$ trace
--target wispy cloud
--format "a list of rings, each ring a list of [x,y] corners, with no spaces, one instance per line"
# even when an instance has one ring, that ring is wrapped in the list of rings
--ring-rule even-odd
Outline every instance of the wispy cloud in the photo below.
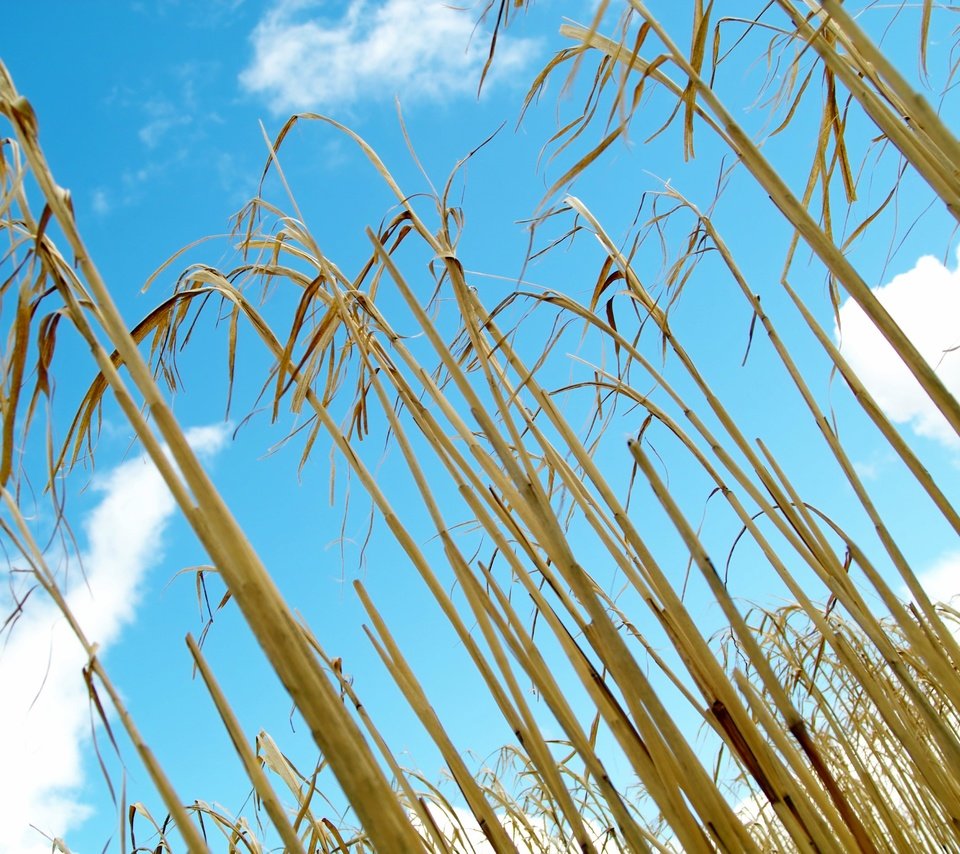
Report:
[[[138,135],[141,141],[149,148],[156,148],[170,132],[187,127],[193,122],[193,116],[183,112],[171,101],[160,99],[154,99],[144,104],[144,110],[147,115],[147,121],[139,130]]]
[[[911,270],[895,277],[887,284],[873,291],[953,394],[960,396],[960,351],[952,352],[960,343],[960,327],[956,324],[960,313],[960,270],[950,270],[932,256],[923,256]],[[855,303],[849,299],[839,308],[840,326],[834,333],[842,343],[842,352],[886,414],[895,422],[909,425],[919,435],[933,439],[951,448],[960,449],[960,440],[886,341]]]
[[[942,555],[926,570],[918,575],[918,579],[931,600],[948,604],[957,605],[953,600],[960,595],[960,550],[953,550]]]
[[[86,656],[55,606],[35,595],[28,602],[7,643],[0,648],[0,732],[4,733],[3,770],[0,774],[0,850],[9,854],[33,854],[52,850],[40,830],[52,837],[62,837],[91,813],[83,798],[83,751],[90,737],[89,704],[81,673]],[[88,584],[75,584],[68,594],[68,603],[90,639],[98,644],[101,652],[116,641],[123,627],[135,619],[144,576],[161,558],[162,534],[176,507],[157,470],[144,456],[121,464],[98,479],[93,486],[103,497],[82,523],[87,546],[82,558]],[[223,446],[228,431],[219,425],[191,430],[187,437],[198,452],[211,455]]]
[[[116,85],[104,100],[104,106],[123,115],[125,122],[140,144],[131,148],[117,165],[114,174],[119,174],[119,180],[110,185],[95,188],[91,200],[91,209],[100,217],[139,203],[149,196],[158,179],[168,183],[185,169],[201,164],[209,166],[216,156],[214,146],[216,134],[210,130],[223,124],[225,119],[217,109],[223,100],[214,97],[222,65],[214,59],[201,59],[165,67],[151,68],[141,79],[125,78],[122,84]],[[236,0],[221,0],[225,4]]]
[[[350,0],[337,19],[310,14],[319,4],[314,0],[277,0],[250,35],[254,50],[252,62],[240,75],[240,84],[248,91],[265,97],[273,113],[312,109],[325,110],[353,105],[365,100],[384,101],[399,96],[405,105],[419,101],[439,101],[476,92],[489,44],[489,32],[478,26],[469,11],[455,9],[437,0]],[[501,77],[527,64],[538,50],[535,40],[505,37],[500,40],[493,73]]]
[[[176,16],[179,21],[191,28],[214,29],[221,25],[243,5],[244,0],[206,0],[201,5],[189,0],[153,0],[149,3],[136,1],[131,4],[133,11],[151,18],[157,17]]]
[[[106,190],[102,188],[98,188],[93,191],[91,199],[91,206],[94,212],[99,216],[103,216],[109,213],[112,207],[109,196]]]

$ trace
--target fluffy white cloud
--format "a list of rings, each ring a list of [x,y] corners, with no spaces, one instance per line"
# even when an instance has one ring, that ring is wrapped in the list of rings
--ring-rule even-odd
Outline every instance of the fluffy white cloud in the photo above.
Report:
[[[878,299],[901,327],[953,394],[960,397],[960,350],[954,351],[960,344],[960,269],[950,270],[932,256],[923,256],[909,272],[895,276],[889,283],[873,290]],[[840,308],[840,327],[834,334],[842,343],[842,352],[886,414],[895,422],[907,424],[919,435],[933,439],[953,448],[960,448],[960,440],[889,345],[855,303],[848,299]]]
[[[255,56],[240,76],[240,83],[247,91],[265,96],[273,113],[349,106],[363,100],[387,101],[398,95],[404,104],[476,93],[489,45],[489,31],[476,25],[471,11],[453,8],[440,0],[350,0],[337,17],[310,14],[326,4],[311,0],[277,0],[251,33]],[[489,83],[525,65],[537,51],[534,40],[501,36]]]
[[[960,596],[960,550],[955,550],[944,554],[928,569],[919,575],[918,579],[932,601],[945,603],[956,607],[955,597]]]
[[[23,615],[0,652],[0,732],[4,733],[2,768],[0,775],[0,850],[8,854],[37,854],[51,851],[51,844],[36,828],[59,838],[91,813],[83,801],[82,752],[90,737],[89,706],[81,671],[86,662],[83,651],[56,607],[37,592],[27,602]],[[135,619],[144,575],[161,557],[162,534],[175,509],[174,501],[156,468],[143,455],[118,466],[97,479],[93,487],[104,495],[82,524],[87,545],[82,557],[87,583],[82,583],[75,568],[66,600],[90,639],[104,649],[117,639],[123,627]],[[193,429],[186,435],[199,453],[213,454],[223,446],[228,430],[219,426]]]

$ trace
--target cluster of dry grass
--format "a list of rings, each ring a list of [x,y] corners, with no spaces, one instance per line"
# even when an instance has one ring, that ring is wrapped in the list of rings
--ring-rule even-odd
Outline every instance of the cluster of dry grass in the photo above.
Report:
[[[646,275],[580,198],[565,196],[542,217],[595,237],[603,256],[592,298],[580,302],[567,290],[521,287],[494,306],[485,304],[457,252],[463,216],[443,192],[426,202],[409,197],[362,138],[322,116],[294,116],[274,141],[267,170],[279,171],[279,150],[294,123],[324,121],[353,140],[395,194],[398,212],[369,238],[369,257],[350,275],[323,253],[290,196],[290,213],[258,196],[236,219],[238,262],[231,270],[196,264],[181,274],[174,293],[129,331],[79,235],[69,198],[43,158],[32,110],[2,71],[0,108],[14,132],[4,149],[0,211],[13,273],[3,297],[14,304],[4,378],[2,466],[6,535],[68,618],[69,608],[17,508],[21,482],[15,449],[48,394],[58,324],[71,324],[88,344],[99,372],[67,436],[49,447],[50,484],[91,444],[102,399],[112,394],[158,468],[311,732],[322,759],[356,813],[356,828],[337,826],[317,806],[317,774],[300,772],[265,733],[250,743],[192,637],[188,646],[248,774],[264,819],[289,851],[462,851],[474,847],[467,814],[494,851],[948,851],[960,844],[960,653],[955,636],[957,615],[930,602],[823,408],[709,212],[668,186],[653,224],[692,222],[665,277],[664,294],[680,291],[707,252],[720,263],[822,437],[823,452],[844,478],[880,543],[866,547],[805,501],[780,460],[748,436],[669,321],[672,302],[645,286]],[[335,448],[473,661],[477,690],[488,694],[517,739],[494,770],[478,775],[467,765],[361,581],[354,584],[369,618],[367,633],[388,672],[438,749],[459,793],[456,799],[401,766],[333,656],[295,615],[189,447],[157,381],[207,306],[226,317],[231,384],[240,326],[248,327],[269,354],[273,413],[288,405],[308,423],[304,459],[321,446]],[[833,229],[837,192],[852,204],[857,186],[843,129],[859,111],[955,218],[960,210],[959,143],[924,98],[910,87],[837,0],[770,2],[745,32],[767,32],[783,67],[784,135],[796,110],[819,96],[820,132],[808,179],[797,195],[725,104],[713,82],[721,54],[713,3],[691,3],[690,48],[683,50],[641,1],[629,0],[616,35],[604,37],[598,26],[611,3],[602,1],[593,26],[562,26],[571,46],[555,56],[530,88],[531,104],[548,78],[593,74],[583,111],[553,141],[560,150],[587,139],[604,107],[610,116],[602,137],[550,188],[549,202],[640,121],[635,114],[650,89],[673,102],[685,152],[694,152],[694,134],[712,134],[761,189],[793,232],[780,283],[805,328],[947,526],[960,533],[958,512],[850,368],[791,280],[792,259],[802,246],[823,264],[835,302],[845,292],[861,306],[958,433],[960,406],[884,309],[845,252],[881,216],[893,193],[840,239]],[[709,485],[795,604],[777,611],[745,611],[717,570],[701,535],[651,455],[649,435],[664,434]],[[198,802],[188,809],[139,735],[82,629],[73,624],[89,655],[88,683],[117,708],[188,850],[207,851],[206,831],[217,826],[236,850],[260,850],[250,823]],[[542,314],[615,358],[574,387],[595,406],[587,431],[576,428],[555,388],[550,342],[533,358],[517,332]],[[629,504],[631,492],[643,484],[687,551],[692,572],[728,626],[721,643],[701,626]],[[439,546],[428,552],[358,449],[371,430],[393,444]],[[643,428],[618,451],[629,484],[597,453],[615,407],[639,407]],[[282,287],[296,292],[296,312],[278,334],[253,295]],[[678,702],[698,717],[721,751],[713,765],[678,723]],[[465,517],[486,545],[483,559],[453,531]],[[630,594],[614,598],[596,567],[614,569]],[[30,214],[28,176],[43,194],[42,214]],[[920,44],[923,59],[933,3],[921,9]],[[573,705],[566,680],[575,680],[591,712]],[[606,768],[614,753],[631,783],[627,787]],[[524,4],[501,2],[500,25]],[[896,582],[878,566],[877,554],[896,571]],[[163,849],[170,827],[154,822]],[[423,268],[434,291],[424,299]],[[900,602],[901,583],[914,604]]]

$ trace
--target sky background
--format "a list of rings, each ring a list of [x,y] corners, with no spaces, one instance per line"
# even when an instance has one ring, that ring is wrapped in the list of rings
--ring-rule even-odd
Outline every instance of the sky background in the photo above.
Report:
[[[151,273],[193,240],[230,231],[230,218],[256,191],[271,139],[292,111],[320,111],[353,128],[374,148],[410,195],[440,187],[459,160],[496,132],[453,184],[468,214],[460,253],[490,306],[521,276],[587,301],[596,281],[600,257],[586,239],[527,265],[527,221],[575,156],[544,157],[544,144],[581,104],[593,66],[563,98],[559,76],[517,125],[529,82],[563,41],[556,33],[562,15],[588,24],[593,3],[543,0],[511,23],[481,95],[476,92],[490,31],[470,14],[415,0],[333,2],[225,0],[104,3],[15,4],[5,11],[0,57],[39,116],[42,145],[59,183],[71,189],[83,237],[127,320],[133,324],[170,291],[187,262],[230,264],[230,240],[214,239],[184,253],[142,293]],[[172,404],[230,505],[290,601],[301,610],[330,654],[341,657],[402,762],[437,779],[441,762],[382,674],[358,626],[364,617],[348,582],[363,577],[458,743],[481,765],[510,735],[475,692],[464,657],[381,525],[364,551],[369,503],[339,475],[329,502],[331,461],[324,447],[298,472],[303,438],[282,442],[299,422],[289,415],[273,426],[258,396],[268,362],[242,333],[238,383],[227,422],[225,335],[207,315],[179,363],[182,386]],[[79,553],[53,546],[50,556],[144,735],[188,803],[200,798],[238,813],[249,792],[203,687],[193,679],[183,636],[204,628],[194,571],[207,560],[114,408],[107,405],[95,465],[82,464],[64,484]],[[10,738],[0,784],[0,851],[49,851],[49,843],[30,824],[85,854],[118,839],[118,819],[91,740],[91,713],[80,674],[83,658],[50,605],[36,594],[0,652],[0,727]],[[735,173],[716,207],[732,250],[800,360],[822,405],[833,409],[848,447],[895,533],[936,596],[953,596],[960,554],[831,373],[777,289],[787,238],[762,193]],[[674,314],[675,327],[733,410],[782,457],[805,495],[822,507],[841,510],[850,495],[818,460],[820,445],[794,399],[780,399],[783,382],[759,333],[742,368],[751,314],[725,277],[707,261],[686,288]],[[850,253],[864,275],[951,388],[960,391],[960,360],[955,355],[960,294],[952,224],[916,182],[906,178],[895,206]],[[364,231],[396,213],[395,201],[353,142],[328,126],[302,122],[284,144],[280,160],[309,226],[333,261],[354,273],[368,251]],[[573,188],[619,241],[628,239],[652,211],[646,192],[672,186],[706,207],[729,160],[702,128],[695,160],[681,159],[678,125],[648,144],[641,144],[669,113],[656,99],[628,142],[615,144]],[[852,305],[840,309],[843,350],[950,496],[958,497],[957,441]],[[218,614],[204,648],[251,737],[264,728],[308,770],[314,760],[309,738],[231,605]],[[768,69],[746,59],[718,78],[748,130],[760,136],[769,125],[768,103],[757,94]],[[669,471],[676,494],[724,559],[737,531],[707,503],[708,487],[677,463]],[[80,345],[66,336],[57,354],[55,428],[63,432],[94,372]],[[816,138],[816,116],[799,110],[794,133],[774,137],[764,146],[793,187],[802,187]],[[862,160],[860,212],[883,197],[896,164],[870,144],[870,127],[850,126]],[[804,255],[790,275],[824,325],[836,330],[822,271]],[[753,601],[775,605],[783,593],[738,552],[730,582]],[[123,738],[126,796],[163,818],[164,810]],[[918,14],[907,10],[886,48],[915,78]],[[364,449],[386,488],[404,496],[397,462],[381,445]],[[594,357],[573,335],[553,371],[557,387],[583,376],[575,356]],[[654,240],[637,256],[653,280],[665,267]],[[942,81],[950,46],[934,39],[930,79]],[[264,311],[282,328],[292,297],[276,292]],[[97,743],[115,783],[124,777],[101,728]],[[622,444],[601,457],[626,486]],[[550,323],[533,319],[523,345],[535,351]],[[683,33],[684,17],[673,2],[651,5]],[[641,415],[625,413],[613,437],[618,442],[639,427]],[[398,123],[396,99],[425,175],[420,173]],[[660,521],[649,535],[668,552],[676,546]],[[430,532],[413,507],[404,507],[427,548]],[[40,537],[51,519],[40,497],[34,523]],[[886,20],[879,9],[863,20],[881,36]],[[274,177],[264,191],[281,206],[287,204]],[[563,233],[569,222],[537,235],[538,246]],[[210,580],[210,600],[215,606],[223,587]],[[681,585],[685,564],[678,558],[671,571]],[[703,601],[706,625],[718,615]],[[683,234],[670,231],[674,254]]]

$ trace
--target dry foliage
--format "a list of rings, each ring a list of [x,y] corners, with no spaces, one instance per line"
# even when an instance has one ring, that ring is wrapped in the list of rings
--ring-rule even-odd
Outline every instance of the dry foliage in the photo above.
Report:
[[[721,185],[733,171],[751,176],[792,230],[779,285],[806,331],[947,525],[960,534],[958,511],[853,373],[791,279],[800,248],[823,264],[834,309],[849,294],[881,331],[952,426],[960,432],[960,406],[875,297],[847,253],[896,201],[896,185],[866,214],[857,206],[859,141],[847,137],[854,114],[867,118],[902,172],[917,175],[955,218],[960,210],[960,146],[936,112],[902,77],[838,0],[772,0],[753,17],[721,18],[711,1],[695,0],[683,48],[643,2],[629,0],[612,35],[602,34],[613,4],[602,0],[594,21],[560,28],[570,42],[535,79],[524,107],[531,108],[548,80],[568,81],[584,108],[550,140],[552,158],[580,151],[550,189],[533,233],[564,223],[543,252],[589,236],[602,254],[591,296],[580,302],[571,289],[518,286],[497,304],[486,304],[457,250],[464,217],[444,193],[410,198],[363,139],[322,115],[295,115],[274,140],[265,172],[279,173],[279,151],[296,123],[326,123],[358,146],[396,197],[397,208],[369,240],[367,261],[348,274],[321,250],[290,195],[290,212],[258,195],[235,219],[236,266],[192,265],[179,276],[175,291],[128,331],[78,233],[70,201],[44,159],[31,106],[0,71],[0,109],[13,131],[2,147],[0,224],[7,238],[3,289],[10,329],[4,367],[1,482],[6,538],[70,620],[69,608],[18,507],[26,482],[17,452],[49,397],[58,328],[69,323],[86,340],[99,371],[65,437],[49,436],[49,487],[57,505],[59,477],[94,447],[101,402],[109,393],[133,426],[312,733],[322,759],[309,773],[300,771],[265,732],[250,742],[192,637],[188,646],[255,790],[260,817],[290,851],[585,851],[940,851],[960,847],[960,765],[957,615],[930,602],[851,460],[851,455],[723,236],[712,204],[699,206],[669,185],[650,198],[651,212],[630,243],[614,239],[582,199],[561,193],[626,135],[650,141],[677,128],[685,156],[693,157],[705,134],[728,149]],[[176,377],[175,359],[200,315],[226,317],[230,386],[242,328],[251,330],[273,364],[262,383],[276,419],[285,407],[300,415],[304,459],[332,446],[442,610],[517,742],[480,774],[462,756],[361,581],[354,584],[370,619],[366,634],[442,756],[458,796],[401,766],[335,659],[289,607],[187,443],[158,381]],[[807,502],[763,442],[751,441],[670,318],[706,256],[729,282],[784,373],[879,541],[866,547]],[[794,603],[776,612],[744,609],[711,558],[703,537],[653,455],[653,441],[670,445],[704,481]],[[71,622],[90,655],[86,677],[96,703],[105,695],[137,746],[172,818],[159,822],[137,803],[129,822],[159,850],[206,851],[218,829],[232,850],[262,851],[262,829],[200,801],[187,808],[138,734],[81,626]],[[796,192],[727,105],[715,80],[760,38],[771,70],[762,93],[777,121],[768,140],[820,121],[815,153]],[[702,627],[630,502],[644,489],[683,543],[692,577],[723,615],[723,639]],[[428,550],[377,478],[360,444],[371,435],[394,446],[438,546]],[[356,828],[326,817],[318,782],[328,768],[356,815]],[[559,341],[577,340],[587,372],[555,389]],[[678,702],[698,716],[720,750],[715,764],[678,724]],[[294,293],[295,312],[278,330],[257,298],[282,288]],[[646,244],[661,244],[669,257],[655,290],[639,260]],[[925,70],[934,3],[923,0],[918,57]],[[625,444],[608,430],[626,410],[642,428]],[[503,2],[488,9],[501,29],[526,4]],[[573,705],[563,679],[576,679],[591,711]],[[610,751],[629,769],[627,786],[607,772]],[[43,196],[41,214],[30,213],[29,183]],[[483,551],[454,530],[467,520]],[[628,592],[610,595],[608,568]],[[915,604],[899,601],[901,583]]]

